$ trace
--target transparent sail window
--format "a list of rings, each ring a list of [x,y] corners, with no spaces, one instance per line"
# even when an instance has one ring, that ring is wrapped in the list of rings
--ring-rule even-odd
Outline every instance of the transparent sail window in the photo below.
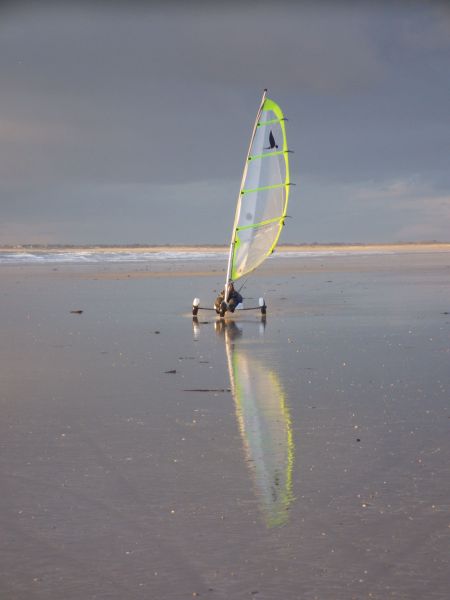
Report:
[[[283,215],[286,199],[286,186],[280,187],[241,195],[239,215],[237,224],[238,228],[260,223]]]
[[[275,243],[280,231],[282,225],[279,220],[275,222],[265,225],[259,227],[242,230],[237,232],[239,242],[235,248],[233,260],[232,278],[237,279],[256,268],[265,258]]]

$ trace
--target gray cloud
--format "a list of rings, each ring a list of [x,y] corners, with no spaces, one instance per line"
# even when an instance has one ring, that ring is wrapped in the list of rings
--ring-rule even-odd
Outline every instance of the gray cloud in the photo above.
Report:
[[[262,88],[267,86],[289,115],[289,142],[295,150],[292,175],[298,180],[290,212],[295,218],[286,229],[285,241],[339,240],[394,239],[405,225],[398,197],[378,203],[377,216],[373,219],[374,198],[361,198],[356,191],[370,183],[377,190],[388,190],[392,182],[421,178],[421,197],[448,198],[449,176],[448,86],[449,76],[448,12],[443,4],[380,5],[313,4],[245,5],[231,3],[221,10],[200,4],[117,4],[116,10],[100,3],[44,4],[38,10],[24,2],[20,8],[4,10],[0,30],[0,196],[1,238],[22,241],[33,233],[60,242],[225,242],[229,233],[237,188],[254,115]],[[443,214],[429,203],[430,218],[421,210],[407,211],[411,236],[418,235],[420,219],[445,237],[438,225]]]

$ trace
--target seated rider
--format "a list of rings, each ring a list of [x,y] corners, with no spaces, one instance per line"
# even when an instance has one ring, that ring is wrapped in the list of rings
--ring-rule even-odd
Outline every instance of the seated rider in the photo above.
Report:
[[[236,291],[232,282],[228,286],[228,310],[233,313],[235,309],[242,301],[243,303],[243,298],[241,294],[237,291]],[[225,296],[224,290],[223,289],[216,299],[215,306],[216,312],[220,313],[219,312]]]
[[[233,284],[232,281],[229,285],[228,290],[228,306],[230,311],[233,312],[238,305],[243,302],[243,298],[241,294],[236,290],[235,289]]]

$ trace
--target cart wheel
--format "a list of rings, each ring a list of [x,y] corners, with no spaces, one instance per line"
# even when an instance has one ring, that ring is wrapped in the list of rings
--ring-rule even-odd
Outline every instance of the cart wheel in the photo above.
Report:
[[[266,311],[267,307],[265,301],[263,297],[260,297],[259,300],[259,304],[261,312],[262,315],[266,315]]]
[[[192,308],[192,313],[195,317],[197,315],[199,308],[200,301],[199,298],[194,298]]]

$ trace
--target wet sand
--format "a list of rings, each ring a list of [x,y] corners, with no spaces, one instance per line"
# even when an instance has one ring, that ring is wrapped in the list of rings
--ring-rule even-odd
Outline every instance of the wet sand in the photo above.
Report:
[[[194,324],[189,309],[194,295],[209,306],[223,281],[222,262],[124,265],[1,266],[0,401],[0,599],[179,599],[183,598],[340,600],[359,599],[445,600],[450,586],[449,549],[450,413],[450,252],[420,252],[269,260],[243,288],[249,304],[264,294],[269,307],[266,323],[249,311],[219,325],[211,312],[203,312]]]

